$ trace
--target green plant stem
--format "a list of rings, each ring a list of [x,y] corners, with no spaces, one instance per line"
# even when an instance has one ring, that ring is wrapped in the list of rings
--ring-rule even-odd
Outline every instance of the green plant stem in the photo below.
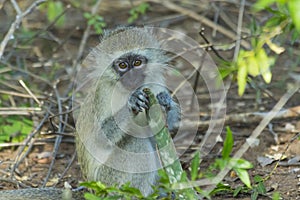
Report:
[[[157,147],[159,153],[160,159],[169,178],[171,185],[180,182],[187,182],[188,180],[185,175],[183,177],[184,172],[181,165],[179,160],[176,154],[176,150],[169,132],[165,122],[164,116],[161,109],[160,105],[157,104],[157,101],[153,93],[147,88],[145,88],[144,91],[149,97],[149,110],[147,110],[147,116],[149,125],[155,136]],[[180,190],[177,194],[176,199],[197,199],[197,196],[193,188],[187,188]]]

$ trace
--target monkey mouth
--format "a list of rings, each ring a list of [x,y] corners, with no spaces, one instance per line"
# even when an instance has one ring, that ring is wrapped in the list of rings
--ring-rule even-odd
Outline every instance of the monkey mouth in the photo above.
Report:
[[[146,75],[144,75],[143,70],[137,69],[133,69],[123,74],[119,81],[121,82],[122,86],[126,88],[128,90],[132,91],[140,87],[144,84]]]

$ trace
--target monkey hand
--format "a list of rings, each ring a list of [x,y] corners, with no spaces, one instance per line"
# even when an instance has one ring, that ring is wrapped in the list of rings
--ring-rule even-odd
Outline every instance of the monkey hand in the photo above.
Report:
[[[169,131],[174,131],[179,128],[180,120],[181,120],[180,113],[180,109],[178,105],[172,98],[168,92],[162,92],[157,95],[157,99],[159,103],[165,110],[167,114],[167,123]]]
[[[149,103],[148,96],[142,89],[138,89],[134,91],[129,98],[128,102],[128,106],[131,111],[135,114],[138,114],[138,112],[142,112],[144,110],[149,109]]]

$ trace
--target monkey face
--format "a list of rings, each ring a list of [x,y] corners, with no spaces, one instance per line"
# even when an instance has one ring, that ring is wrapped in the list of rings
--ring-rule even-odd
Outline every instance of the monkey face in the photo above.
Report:
[[[122,56],[113,61],[113,68],[120,78],[119,80],[125,88],[129,90],[133,90],[141,86],[144,82],[146,76],[145,71],[145,69],[147,65],[147,59],[145,56],[136,54],[126,54]]]

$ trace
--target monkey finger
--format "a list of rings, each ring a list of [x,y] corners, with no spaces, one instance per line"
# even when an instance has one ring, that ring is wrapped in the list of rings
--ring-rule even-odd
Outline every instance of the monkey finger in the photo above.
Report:
[[[147,96],[143,95],[144,94],[140,94],[139,93],[138,98],[146,104],[148,105],[149,104],[149,100],[148,100]]]
[[[149,109],[149,106],[143,101],[139,101],[141,100],[137,101],[137,103],[140,109]]]

